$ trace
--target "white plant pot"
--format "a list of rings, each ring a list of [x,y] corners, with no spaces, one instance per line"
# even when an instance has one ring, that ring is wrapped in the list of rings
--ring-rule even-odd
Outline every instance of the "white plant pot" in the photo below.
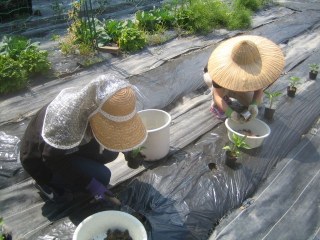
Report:
[[[169,153],[170,147],[170,131],[171,115],[163,110],[155,109],[145,109],[147,110],[142,110],[138,112],[138,113],[142,120],[147,130],[148,135],[146,140],[142,147],[141,153],[145,156],[145,161],[153,161],[158,160],[164,157]]]
[[[128,230],[129,234],[133,240],[147,240],[147,234],[145,229],[142,223],[138,219],[131,215],[127,213],[119,211],[109,210],[111,211],[105,211],[94,214],[88,217],[79,224],[76,229],[73,235],[73,240],[86,240],[90,239],[97,240],[103,240],[107,236],[106,234],[109,229],[113,230],[118,229],[122,231]]]
[[[232,135],[235,134],[241,137],[244,137],[245,135],[241,133],[238,133],[245,129],[249,130],[253,133],[259,136],[247,136],[246,138],[246,142],[250,147],[251,148],[256,148],[262,145],[263,141],[270,135],[271,131],[270,127],[264,122],[258,119],[254,119],[248,122],[242,123],[238,123],[228,118],[225,122],[225,125],[227,129],[228,133],[228,137],[231,142],[232,140]]]

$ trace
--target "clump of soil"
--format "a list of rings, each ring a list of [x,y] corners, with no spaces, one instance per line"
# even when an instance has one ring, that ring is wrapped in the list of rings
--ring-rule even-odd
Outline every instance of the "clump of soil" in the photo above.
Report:
[[[259,135],[255,134],[249,129],[242,129],[237,131],[239,132],[239,133],[244,135],[249,136],[259,137]]]
[[[105,240],[133,240],[131,236],[129,234],[128,230],[120,231],[122,230],[117,229],[113,230],[109,229],[107,232],[107,238],[106,236]]]

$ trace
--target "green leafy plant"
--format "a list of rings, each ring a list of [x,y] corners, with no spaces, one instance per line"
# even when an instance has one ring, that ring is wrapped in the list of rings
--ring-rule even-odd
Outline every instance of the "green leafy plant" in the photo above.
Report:
[[[15,60],[18,60],[19,56],[20,56],[21,52],[26,51],[30,49],[38,49],[39,43],[40,42],[35,42],[31,43],[31,41],[26,38],[22,36],[8,36],[4,35],[0,44],[0,54],[2,55],[6,55]]]
[[[5,226],[3,219],[3,218],[0,217],[0,240],[7,240],[12,239],[12,235]]]
[[[60,45],[61,51],[65,54],[75,54],[79,53],[82,55],[92,55],[95,49],[96,45],[96,41],[97,35],[95,27],[96,20],[90,17],[86,18],[82,17],[81,7],[82,1],[74,1],[72,4],[72,9],[68,13],[69,20],[72,22],[68,29],[68,33],[66,37],[60,40]]]
[[[143,48],[146,46],[146,37],[144,33],[136,28],[132,28],[128,27],[130,28],[124,28],[118,41],[118,44],[121,50],[128,52],[134,52]]]
[[[264,0],[235,0],[234,3],[234,5],[238,7],[241,6],[242,6],[252,11],[256,11],[260,9],[262,6],[266,4],[266,1]]]
[[[289,78],[289,85],[291,89],[293,88],[297,88],[295,87],[299,84],[301,84],[301,80],[300,78],[296,76],[293,76]]]
[[[58,41],[60,39],[60,35],[56,34],[53,34],[50,39],[53,41]]]
[[[164,8],[159,8],[148,11],[137,11],[135,15],[136,20],[137,22],[137,26],[141,29],[145,31],[151,32],[156,31],[159,27],[160,26],[167,28],[172,28],[175,18],[173,14],[167,9],[163,7]]]
[[[137,148],[132,150],[131,153],[130,152],[132,158],[135,158],[139,156],[140,154],[141,156],[141,151],[146,148],[143,146],[141,146]]]
[[[111,38],[111,42],[116,43],[122,51],[129,52],[133,52],[141,49],[146,46],[146,36],[144,32],[138,29],[137,25],[132,21],[130,20],[120,21],[122,20],[109,20],[105,22],[104,28],[107,34]]]
[[[265,90],[264,89],[264,93],[266,97],[269,101],[269,105],[268,108],[272,109],[274,103],[278,98],[279,97],[282,95],[282,92],[276,91],[272,92]]]
[[[0,93],[7,93],[15,91],[27,87],[29,77],[37,73],[43,73],[49,70],[51,66],[50,62],[48,60],[48,55],[47,51],[41,50],[37,47],[39,43],[35,42],[33,43],[29,40],[24,37],[16,36],[4,36],[0,44]]]
[[[112,41],[112,39],[109,35],[105,29],[105,27],[104,23],[97,19],[93,19],[95,20],[95,29],[97,37],[96,40],[98,48],[99,47],[104,46],[108,44]]]
[[[28,75],[26,70],[25,70],[20,62],[16,61],[9,57],[4,55],[0,55],[0,93],[7,93],[22,89],[22,88],[27,87],[26,86],[28,82]]]
[[[312,63],[314,64],[309,64],[309,68],[311,72],[315,74],[318,73],[320,66],[319,64]]]
[[[129,28],[133,28],[137,29],[137,27],[133,21],[131,20],[116,20],[110,19],[112,20],[107,20],[104,25],[104,28],[106,32],[111,39],[110,41],[116,43],[118,43],[119,39],[120,39],[122,34],[125,30]]]
[[[27,71],[30,74],[40,73],[44,73],[48,71],[50,69],[51,65],[49,61],[48,60],[48,52],[43,50],[33,49],[29,49],[21,52],[19,59],[19,61]]]
[[[1,217],[0,219],[0,240],[5,240],[5,237],[2,230],[3,223],[3,219]]]
[[[187,2],[181,7],[177,8],[174,10],[176,22],[176,27],[183,29],[191,33],[196,33],[207,34],[215,28],[224,27],[227,23],[229,9],[227,4],[226,4],[221,1],[211,1],[196,0]]]
[[[236,6],[228,13],[227,24],[227,28],[230,30],[242,29],[246,29],[250,27],[251,25],[252,14],[251,11],[243,6]]]
[[[233,133],[232,137],[232,141],[230,141],[230,143],[224,146],[222,149],[230,152],[230,155],[235,158],[238,158],[241,154],[241,149],[250,149],[250,147],[245,141],[247,136],[245,136],[241,137]]]

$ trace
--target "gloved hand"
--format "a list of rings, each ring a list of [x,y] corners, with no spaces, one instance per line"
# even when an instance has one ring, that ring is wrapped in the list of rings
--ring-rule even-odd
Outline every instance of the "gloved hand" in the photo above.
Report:
[[[249,105],[248,110],[251,114],[249,121],[250,120],[255,119],[258,114],[258,108],[256,103],[253,103]]]
[[[229,107],[228,106],[226,113],[227,117],[231,119],[236,122],[241,123],[245,122],[244,121],[244,119],[240,114]]]
[[[142,163],[145,157],[138,149],[128,152],[124,153],[125,159],[127,162],[128,167],[133,169],[137,169]]]
[[[94,178],[92,178],[92,179],[89,184],[88,184],[86,188],[92,195],[96,200],[108,200],[107,197],[107,196],[112,197],[114,197],[113,193],[109,190],[100,182]]]

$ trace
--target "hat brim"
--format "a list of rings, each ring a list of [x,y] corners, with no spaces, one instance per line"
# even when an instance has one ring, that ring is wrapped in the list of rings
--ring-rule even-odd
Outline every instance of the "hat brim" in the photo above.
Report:
[[[215,83],[222,87],[230,90],[243,92],[244,91],[253,91],[264,88],[268,86],[278,79],[282,72],[285,64],[284,56],[279,46],[264,37],[248,35],[244,35],[228,39],[220,44],[212,53],[208,62],[208,71],[211,78]],[[247,40],[254,42],[260,54],[260,61],[256,63],[245,66],[240,66],[232,60],[232,53],[233,47],[241,41],[244,41]]]
[[[140,117],[136,113],[131,119],[127,121],[117,122],[112,121],[106,118],[100,113],[97,113],[91,117],[90,122],[93,134],[97,141],[106,149],[112,151],[119,152],[123,152],[130,151],[137,148],[142,145],[145,141],[147,137],[147,132]]]

